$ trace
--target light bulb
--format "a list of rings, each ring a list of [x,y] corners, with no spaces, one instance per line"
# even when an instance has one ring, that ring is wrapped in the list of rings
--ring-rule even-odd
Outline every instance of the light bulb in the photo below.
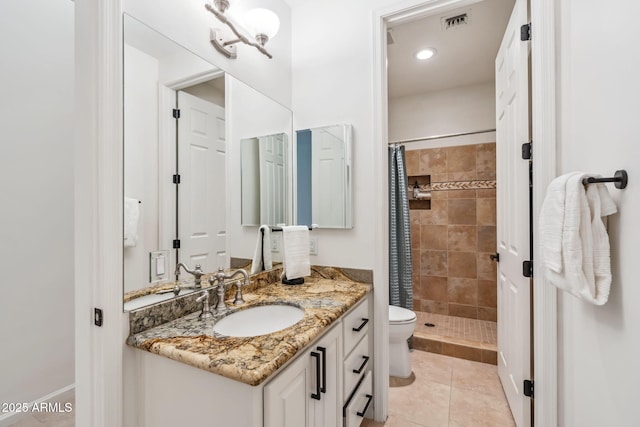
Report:
[[[258,8],[247,11],[242,19],[246,27],[256,38],[262,45],[275,36],[279,30],[280,22],[277,14],[270,10],[262,8]]]

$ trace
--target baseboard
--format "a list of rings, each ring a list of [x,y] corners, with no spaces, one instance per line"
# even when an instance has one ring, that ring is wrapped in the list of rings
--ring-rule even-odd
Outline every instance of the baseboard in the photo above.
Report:
[[[65,394],[69,393],[70,395],[75,389],[75,384],[71,384],[35,400],[27,403],[27,408],[33,408],[34,405],[37,405],[43,402],[48,402],[55,401],[62,398],[66,398]],[[26,412],[13,412],[0,414],[0,427],[7,427],[19,421],[24,418],[26,418],[32,414],[30,409]],[[0,408],[1,411],[4,408]],[[75,408],[71,409],[75,411]]]

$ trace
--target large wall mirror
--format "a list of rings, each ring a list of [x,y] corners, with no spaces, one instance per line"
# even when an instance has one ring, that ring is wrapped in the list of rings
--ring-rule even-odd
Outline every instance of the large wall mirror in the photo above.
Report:
[[[182,262],[192,267],[199,263],[205,273],[212,272],[219,267],[229,267],[230,258],[251,253],[255,242],[241,246],[248,239],[241,235],[243,228],[240,221],[241,201],[241,141],[248,138],[279,135],[275,140],[282,141],[283,169],[277,173],[284,184],[287,180],[289,164],[286,142],[292,138],[292,115],[291,111],[240,81],[134,18],[125,14],[124,21],[124,249],[124,308],[128,310],[174,297],[173,293],[164,293],[158,290],[175,279],[176,264]],[[291,221],[291,194],[286,185],[279,196],[284,204],[279,210],[284,222]],[[178,279],[190,281],[191,275],[182,273]]]
[[[296,224],[319,228],[330,228],[347,229],[353,227],[352,210],[351,146],[352,142],[352,133],[350,125],[343,124],[296,131]]]

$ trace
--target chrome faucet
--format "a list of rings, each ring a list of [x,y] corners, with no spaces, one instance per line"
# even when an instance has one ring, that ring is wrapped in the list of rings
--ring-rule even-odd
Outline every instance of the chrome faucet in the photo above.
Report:
[[[225,274],[224,269],[219,267],[218,271],[208,279],[211,287],[217,282],[217,302],[214,308],[215,313],[219,315],[225,313],[228,309],[225,303],[226,284],[224,280],[232,279],[239,274],[244,275],[244,284],[242,284],[240,280],[235,281],[236,287],[236,294],[233,303],[235,305],[239,305],[244,303],[241,289],[243,285],[249,284],[249,276],[245,269],[239,269],[229,275]]]
[[[184,289],[199,289],[202,287],[201,283],[201,279],[204,274],[201,268],[200,264],[196,264],[194,269],[192,270],[186,265],[181,262],[177,264],[175,274],[177,280],[180,273],[180,266],[188,273],[193,275],[195,279],[193,287],[189,286],[181,287]]]

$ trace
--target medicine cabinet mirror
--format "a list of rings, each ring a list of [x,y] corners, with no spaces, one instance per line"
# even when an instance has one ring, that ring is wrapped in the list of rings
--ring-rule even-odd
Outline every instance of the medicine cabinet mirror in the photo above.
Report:
[[[351,171],[352,163],[351,158],[352,132],[351,125],[343,124],[300,130],[296,131],[296,224],[321,228],[349,229],[353,227],[352,212],[352,182]]]

